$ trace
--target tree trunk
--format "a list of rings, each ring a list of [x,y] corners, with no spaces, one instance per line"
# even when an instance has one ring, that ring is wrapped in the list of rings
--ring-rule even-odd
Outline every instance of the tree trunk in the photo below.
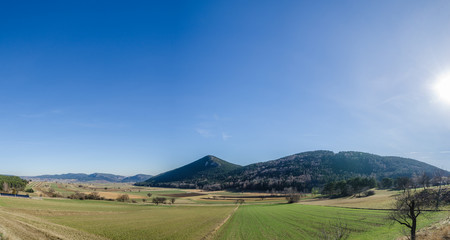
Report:
[[[411,240],[415,240],[416,238],[416,219],[415,216],[412,220],[411,235]]]
[[[413,199],[412,204],[410,207],[410,214],[412,222],[411,231],[411,240],[415,240],[416,238],[415,239],[416,232],[417,216],[415,213],[415,199],[414,201]]]

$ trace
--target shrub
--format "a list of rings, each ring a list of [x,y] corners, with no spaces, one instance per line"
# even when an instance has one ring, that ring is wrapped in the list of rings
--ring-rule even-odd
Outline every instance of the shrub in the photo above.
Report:
[[[156,197],[152,199],[152,202],[156,204],[157,205],[160,203],[164,203],[164,205],[167,199],[163,197]]]
[[[289,204],[291,203],[295,203],[300,201],[300,193],[298,193],[296,189],[291,188],[287,188],[286,190],[285,188],[285,197]]]
[[[370,191],[366,191],[365,194],[366,196],[370,196],[375,195],[375,191],[373,190],[368,190]]]
[[[129,199],[129,195],[125,194],[122,195],[116,198],[118,199],[115,200],[122,202],[128,201]]]
[[[68,195],[68,198],[73,199],[77,199],[82,200],[86,199],[86,194],[78,192],[77,192],[73,194],[72,193],[69,197]]]
[[[91,193],[87,195],[86,195],[85,199],[98,200],[104,200],[104,197],[101,197],[98,192],[93,192]]]

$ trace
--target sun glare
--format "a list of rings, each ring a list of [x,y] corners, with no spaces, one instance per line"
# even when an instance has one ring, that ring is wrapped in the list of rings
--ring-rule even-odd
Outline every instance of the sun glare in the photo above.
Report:
[[[450,72],[447,73],[442,75],[438,78],[433,87],[433,89],[435,92],[438,98],[443,102],[447,104],[450,104]]]

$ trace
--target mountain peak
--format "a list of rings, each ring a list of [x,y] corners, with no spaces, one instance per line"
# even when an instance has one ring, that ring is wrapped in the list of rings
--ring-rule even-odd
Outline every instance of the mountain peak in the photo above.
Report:
[[[187,180],[196,178],[200,178],[205,179],[211,176],[219,175],[223,175],[231,171],[241,167],[241,166],[234,164],[228,162],[212,155],[208,155],[206,156],[186,165],[181,167],[158,175],[149,179],[145,182],[159,183],[157,182],[171,182],[183,180]]]

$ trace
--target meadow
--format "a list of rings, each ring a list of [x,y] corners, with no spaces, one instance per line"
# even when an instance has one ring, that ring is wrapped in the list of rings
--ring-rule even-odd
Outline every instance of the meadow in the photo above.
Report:
[[[374,196],[363,198],[325,199],[309,196],[298,204],[286,204],[284,199],[280,197],[257,198],[262,193],[203,192],[199,190],[191,190],[137,187],[129,185],[108,185],[96,184],[88,185],[52,183],[32,183],[31,187],[37,190],[32,199],[24,199],[9,197],[0,197],[0,234],[8,239],[320,239],[322,232],[331,231],[337,223],[343,224],[351,230],[350,239],[395,239],[401,235],[401,227],[386,220],[387,210],[353,209],[349,207],[365,208],[386,206],[397,192],[380,191]],[[130,198],[135,202],[122,202],[107,200],[76,200],[64,198],[56,198],[38,197],[44,192],[48,192],[50,188],[64,195],[77,191],[103,190],[99,193],[129,194],[140,198]],[[147,193],[153,196],[176,196],[175,204],[153,205]],[[421,219],[419,227],[427,226],[448,216],[448,212],[440,212]],[[245,203],[241,205],[235,204],[235,197],[245,197]]]
[[[356,209],[322,206],[318,206],[298,204],[271,204],[269,205],[246,205],[241,207],[221,229],[216,236],[217,239],[310,239],[321,239],[323,232],[335,231],[332,227],[340,224],[350,229],[350,239],[395,239],[401,232],[401,227],[390,223],[387,219],[387,211],[361,209]],[[420,222],[420,227],[426,226],[442,218],[446,213],[440,213],[431,215]]]

